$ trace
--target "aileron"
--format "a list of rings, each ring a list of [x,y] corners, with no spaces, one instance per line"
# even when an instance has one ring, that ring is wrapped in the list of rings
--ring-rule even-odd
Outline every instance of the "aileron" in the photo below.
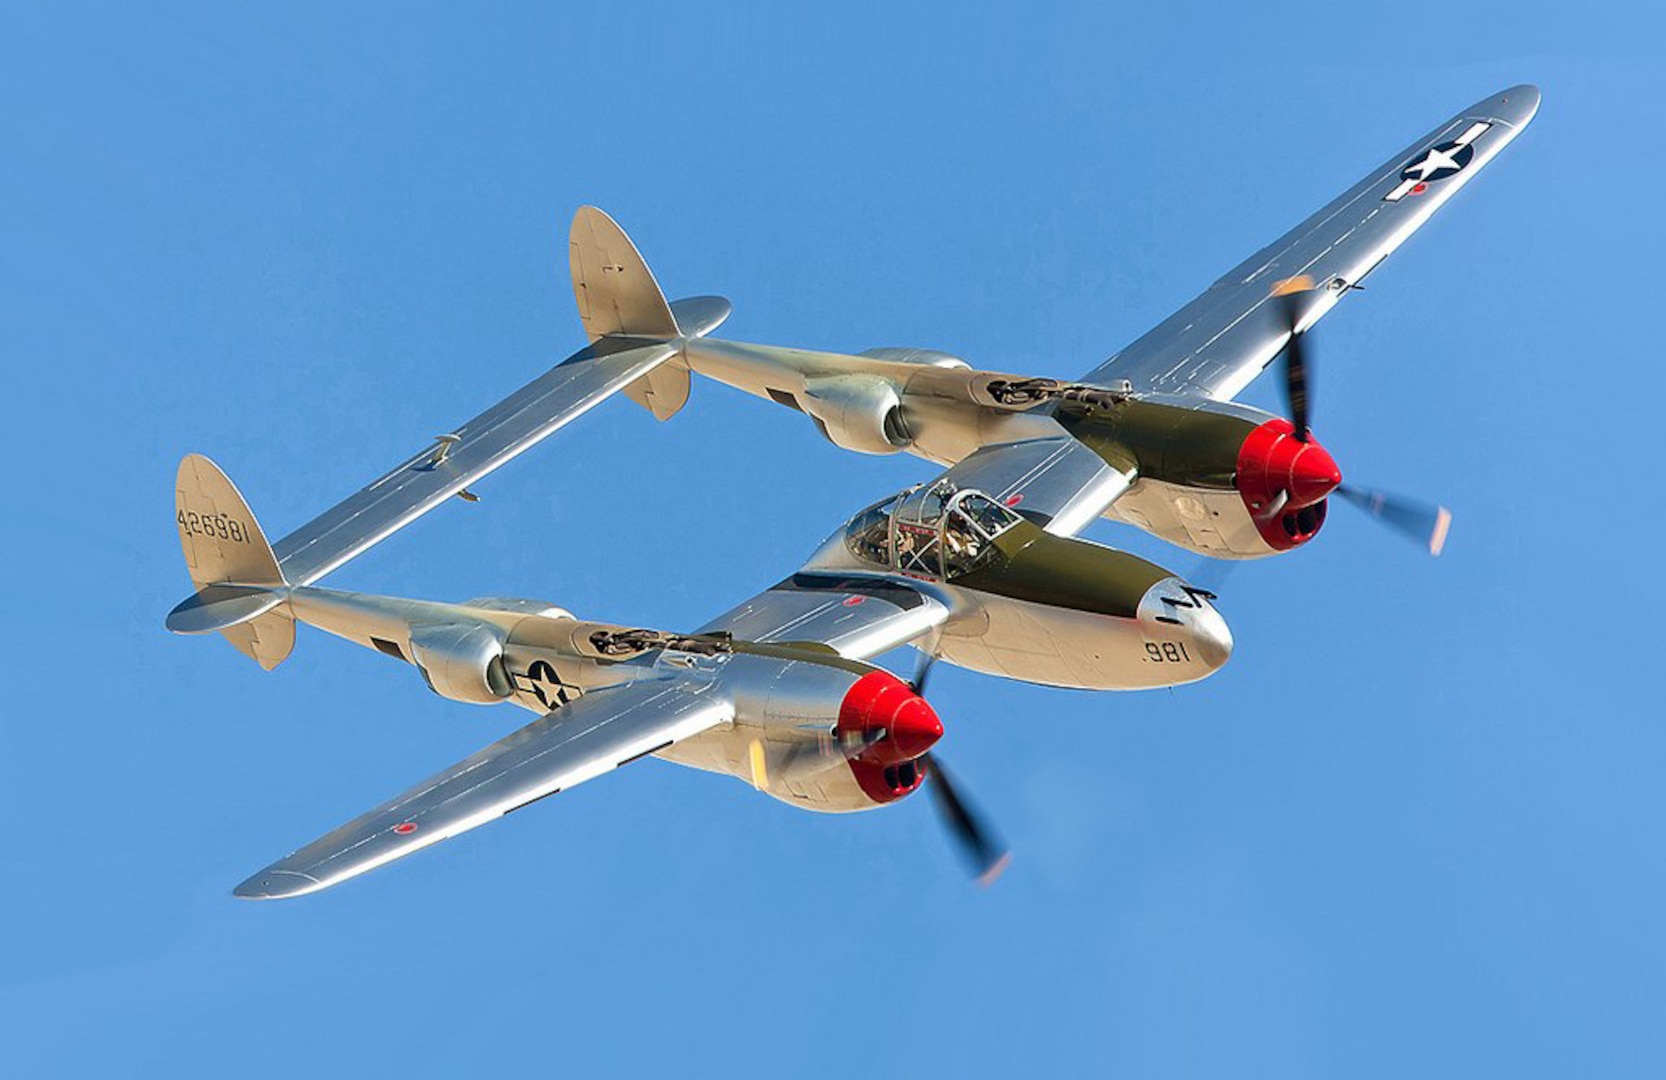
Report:
[[[1269,299],[1276,282],[1305,274],[1319,285],[1305,301],[1298,328],[1308,329],[1360,283],[1530,122],[1540,102],[1537,89],[1522,85],[1479,102],[1412,144],[1274,243],[1251,256],[1162,323],[1083,378],[1096,384],[1125,378],[1142,391],[1197,394],[1224,400],[1235,396],[1280,353],[1289,337],[1281,314],[1271,309]]]

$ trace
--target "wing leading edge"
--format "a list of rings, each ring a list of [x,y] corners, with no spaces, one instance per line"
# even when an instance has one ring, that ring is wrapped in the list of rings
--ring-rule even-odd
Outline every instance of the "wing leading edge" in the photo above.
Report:
[[[1297,325],[1307,330],[1422,225],[1531,121],[1541,101],[1538,89],[1524,84],[1496,94],[1461,112],[1367,175],[1363,180],[1269,246],[1250,257],[1177,312],[1083,378],[1095,384],[1125,378],[1141,391],[1196,394],[1226,400],[1238,394],[1280,353],[1288,338],[1287,327],[1267,304],[1274,284],[1304,275],[1318,286],[1306,296]]]

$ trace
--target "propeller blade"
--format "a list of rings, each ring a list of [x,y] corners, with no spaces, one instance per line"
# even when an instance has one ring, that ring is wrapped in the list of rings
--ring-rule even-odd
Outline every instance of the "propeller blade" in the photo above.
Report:
[[[937,754],[925,754],[927,767],[927,786],[932,790],[936,804],[953,838],[975,866],[979,885],[987,886],[1000,876],[1010,861],[1010,852],[979,819],[960,796]]]
[[[1208,598],[1212,600],[1219,598],[1215,595],[1222,590],[1235,570],[1242,564],[1243,560],[1233,559],[1223,559],[1201,556],[1197,560],[1192,570],[1185,576],[1185,581],[1209,594]]]
[[[1286,347],[1284,368],[1287,397],[1291,421],[1294,427],[1293,436],[1298,442],[1307,443],[1310,435],[1309,413],[1308,370],[1303,342],[1305,334],[1293,333]]]
[[[920,649],[915,669],[910,685],[916,695],[923,697],[925,687],[931,671],[937,660],[936,653]]]
[[[1452,518],[1451,512],[1443,506],[1379,491],[1343,485],[1335,492],[1388,527],[1427,547],[1431,555],[1439,556],[1445,543]]]
[[[1285,396],[1296,440],[1305,443],[1309,438],[1309,376],[1306,352],[1303,342],[1304,334],[1297,331],[1301,314],[1299,297],[1314,288],[1313,280],[1303,274],[1280,282],[1273,288],[1273,295],[1278,303],[1283,327],[1290,336],[1284,351]]]
[[[835,767],[845,765],[849,760],[865,753],[871,746],[885,738],[887,733],[883,728],[859,733],[832,731],[818,725],[810,728],[816,735],[815,740],[805,740],[787,758],[778,771],[781,778],[792,781],[804,781]],[[759,761],[754,757],[753,772],[756,777],[762,772]]]

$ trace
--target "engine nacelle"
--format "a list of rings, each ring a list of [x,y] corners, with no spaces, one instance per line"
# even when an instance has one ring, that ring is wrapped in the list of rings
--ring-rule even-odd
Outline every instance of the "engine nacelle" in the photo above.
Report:
[[[414,627],[409,635],[412,658],[432,691],[448,699],[479,704],[494,704],[507,698],[514,689],[503,659],[503,642],[492,628],[479,624],[441,624]]]
[[[963,359],[943,351],[917,348],[882,347],[865,350],[857,355],[886,361],[936,367],[969,369],[971,365]]]
[[[909,446],[913,441],[903,420],[901,400],[896,387],[888,380],[875,375],[851,374],[807,380],[801,406],[829,441],[842,448],[870,454],[894,454]]]
[[[1061,424],[1104,456],[1115,467],[1131,468],[1138,479],[1105,515],[1128,522],[1171,543],[1214,558],[1257,558],[1289,551],[1311,540],[1326,520],[1326,496],[1342,482],[1335,461],[1312,437],[1298,441],[1291,422],[1234,402],[1203,401],[1149,394],[1098,401],[1085,398],[1064,401],[1056,415]]]

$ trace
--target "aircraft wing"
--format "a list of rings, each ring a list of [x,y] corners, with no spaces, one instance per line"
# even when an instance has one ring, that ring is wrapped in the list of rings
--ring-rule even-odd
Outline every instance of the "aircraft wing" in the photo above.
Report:
[[[1136,479],[1131,462],[1125,471],[1108,465],[1100,455],[1072,436],[1061,436],[985,446],[960,461],[941,476],[959,487],[981,489],[1056,535],[1073,536],[1097,519]]]
[[[1534,86],[1518,86],[1478,102],[1397,154],[1317,213],[1219,279],[1204,293],[1083,378],[1099,385],[1127,378],[1136,390],[1201,395],[1224,400],[1238,394],[1282,351],[1289,331],[1268,301],[1276,283],[1306,276],[1317,286],[1303,295],[1298,327],[1304,331],[1321,318],[1520,133],[1537,111],[1541,96]]]
[[[285,580],[294,586],[311,583],[456,494],[677,354],[678,343],[641,338],[609,337],[598,340],[454,431],[454,440],[439,440],[417,452],[386,474],[277,542],[273,549]]]
[[[253,875],[234,891],[245,899],[281,899],[316,891],[498,818],[514,810],[657,751],[733,718],[732,704],[695,673],[650,680],[591,692],[491,745]]]
[[[765,644],[804,643],[829,646],[847,659],[864,660],[927,635],[949,616],[949,608],[932,594],[894,575],[876,575],[802,570],[703,626],[699,633],[728,632],[738,640]]]

